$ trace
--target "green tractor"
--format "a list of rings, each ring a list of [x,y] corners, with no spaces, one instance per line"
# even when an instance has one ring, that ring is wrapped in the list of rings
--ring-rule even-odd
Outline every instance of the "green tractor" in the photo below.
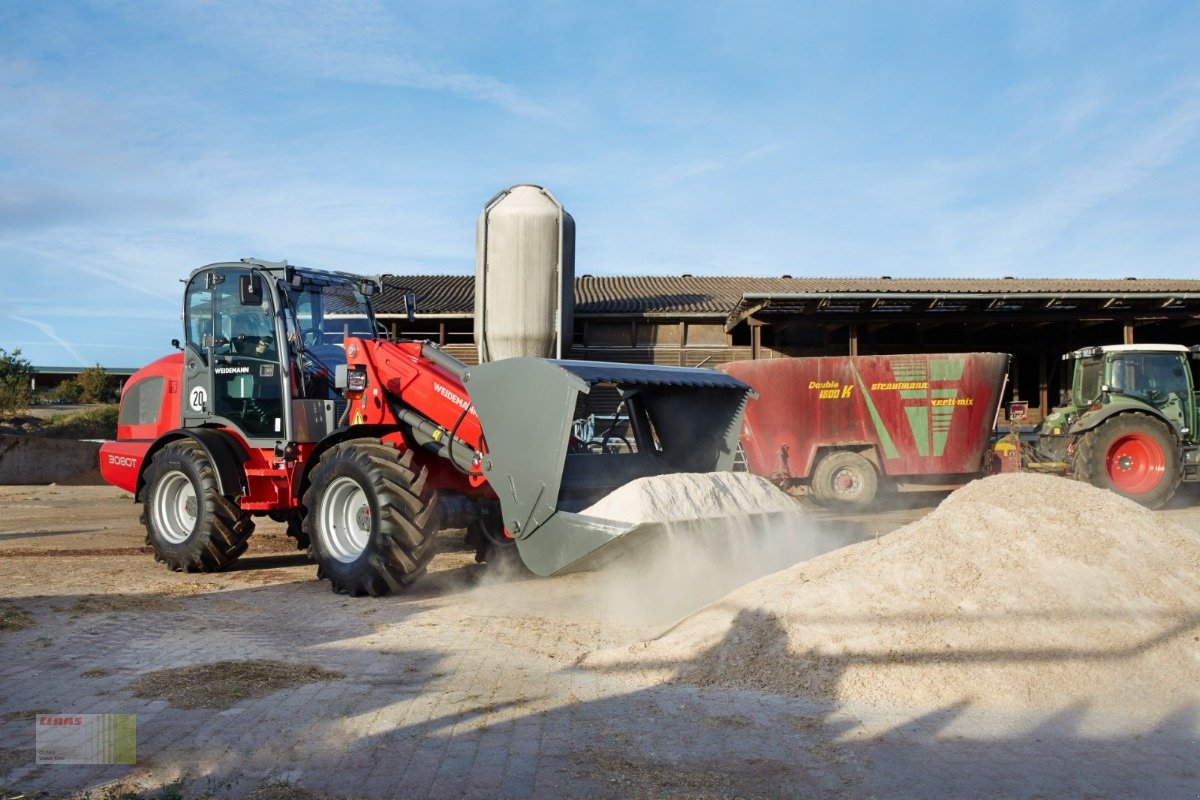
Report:
[[[1172,498],[1181,481],[1200,481],[1200,448],[1197,444],[1197,404],[1189,358],[1196,357],[1197,350],[1178,345],[1115,345],[1083,348],[1062,356],[1074,364],[1069,402],[1053,410],[1040,424],[1034,456],[1045,467],[1058,464],[1078,479],[1123,495],[1153,509]]]

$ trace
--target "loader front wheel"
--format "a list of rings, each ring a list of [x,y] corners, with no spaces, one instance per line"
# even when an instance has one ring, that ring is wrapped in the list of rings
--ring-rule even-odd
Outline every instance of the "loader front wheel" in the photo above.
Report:
[[[821,458],[813,472],[811,487],[814,498],[823,505],[834,510],[853,511],[862,510],[870,506],[874,500],[878,489],[878,476],[872,463],[857,453],[846,451],[832,451]]]
[[[1182,479],[1182,451],[1176,444],[1174,435],[1165,423],[1144,413],[1128,412],[1117,415],[1081,435],[1076,446],[1073,463],[1075,477],[1100,488],[1107,489],[1150,508],[1157,508],[1173,496]]]
[[[378,596],[399,591],[421,576],[434,554],[434,539],[440,520],[435,490],[427,485],[428,470],[415,461],[412,451],[399,452],[395,447],[375,439],[341,443],[326,453],[313,469],[310,486],[303,498],[307,513],[302,526],[310,541],[309,557],[318,563],[318,578],[329,578],[334,592]]]
[[[234,501],[220,494],[214,467],[202,447],[193,440],[181,440],[168,444],[154,456],[146,472],[146,485],[141,520],[147,531],[146,543],[153,548],[156,560],[163,562],[172,570],[187,572],[209,572],[224,569],[234,562],[247,548],[247,540],[254,530],[254,524],[250,516],[237,507]]]

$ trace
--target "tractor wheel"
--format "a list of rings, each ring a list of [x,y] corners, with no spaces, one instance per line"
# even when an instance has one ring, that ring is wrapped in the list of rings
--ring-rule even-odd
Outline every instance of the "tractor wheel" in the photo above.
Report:
[[[307,513],[302,527],[310,539],[309,556],[318,563],[318,578],[329,578],[334,592],[378,596],[403,589],[423,574],[434,553],[435,534],[439,528],[440,516],[435,491],[425,483],[429,471],[414,460],[412,451],[399,452],[393,446],[374,439],[345,442],[329,450],[312,470],[311,483],[303,498]]]
[[[180,440],[167,445],[154,456],[146,472],[146,484],[141,521],[147,529],[146,543],[154,549],[155,557],[173,570],[187,572],[209,572],[224,569],[234,562],[247,548],[247,540],[255,528],[251,516],[240,510],[235,502],[219,493],[215,470],[203,448],[193,440]]]
[[[874,466],[863,456],[847,451],[833,451],[821,458],[813,472],[811,486],[814,498],[828,508],[846,511],[854,511],[866,509],[874,501],[878,487],[878,477]]]
[[[1149,508],[1157,508],[1173,496],[1182,479],[1182,451],[1177,445],[1173,433],[1165,423],[1144,413],[1129,412],[1118,415],[1081,435],[1076,446],[1073,461],[1073,471],[1076,478],[1100,488],[1107,489],[1133,500]]]

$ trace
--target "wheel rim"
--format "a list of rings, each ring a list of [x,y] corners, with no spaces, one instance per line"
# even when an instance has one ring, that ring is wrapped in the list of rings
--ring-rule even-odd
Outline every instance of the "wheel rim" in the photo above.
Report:
[[[833,494],[840,498],[851,498],[861,493],[863,486],[862,477],[854,470],[847,468],[841,468],[835,472],[830,481]]]
[[[343,563],[353,562],[364,552],[370,539],[372,520],[370,504],[366,493],[357,481],[348,477],[341,477],[332,482],[323,495],[320,517],[321,523],[319,534],[327,550],[334,558]]]
[[[1148,435],[1140,433],[1131,433],[1118,438],[1110,447],[1106,456],[1106,472],[1113,486],[1120,491],[1131,494],[1144,494],[1154,489],[1161,481],[1166,469],[1166,461],[1164,453],[1158,442]]]
[[[188,476],[181,472],[170,472],[160,483],[155,497],[153,511],[156,532],[170,544],[181,544],[194,532],[198,517],[198,500],[194,485]]]

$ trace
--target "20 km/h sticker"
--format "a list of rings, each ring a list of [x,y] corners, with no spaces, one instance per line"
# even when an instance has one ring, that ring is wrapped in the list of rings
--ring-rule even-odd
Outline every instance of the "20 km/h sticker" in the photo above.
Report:
[[[192,387],[189,397],[191,409],[195,411],[204,411],[207,403],[207,395],[206,390],[202,387]]]

